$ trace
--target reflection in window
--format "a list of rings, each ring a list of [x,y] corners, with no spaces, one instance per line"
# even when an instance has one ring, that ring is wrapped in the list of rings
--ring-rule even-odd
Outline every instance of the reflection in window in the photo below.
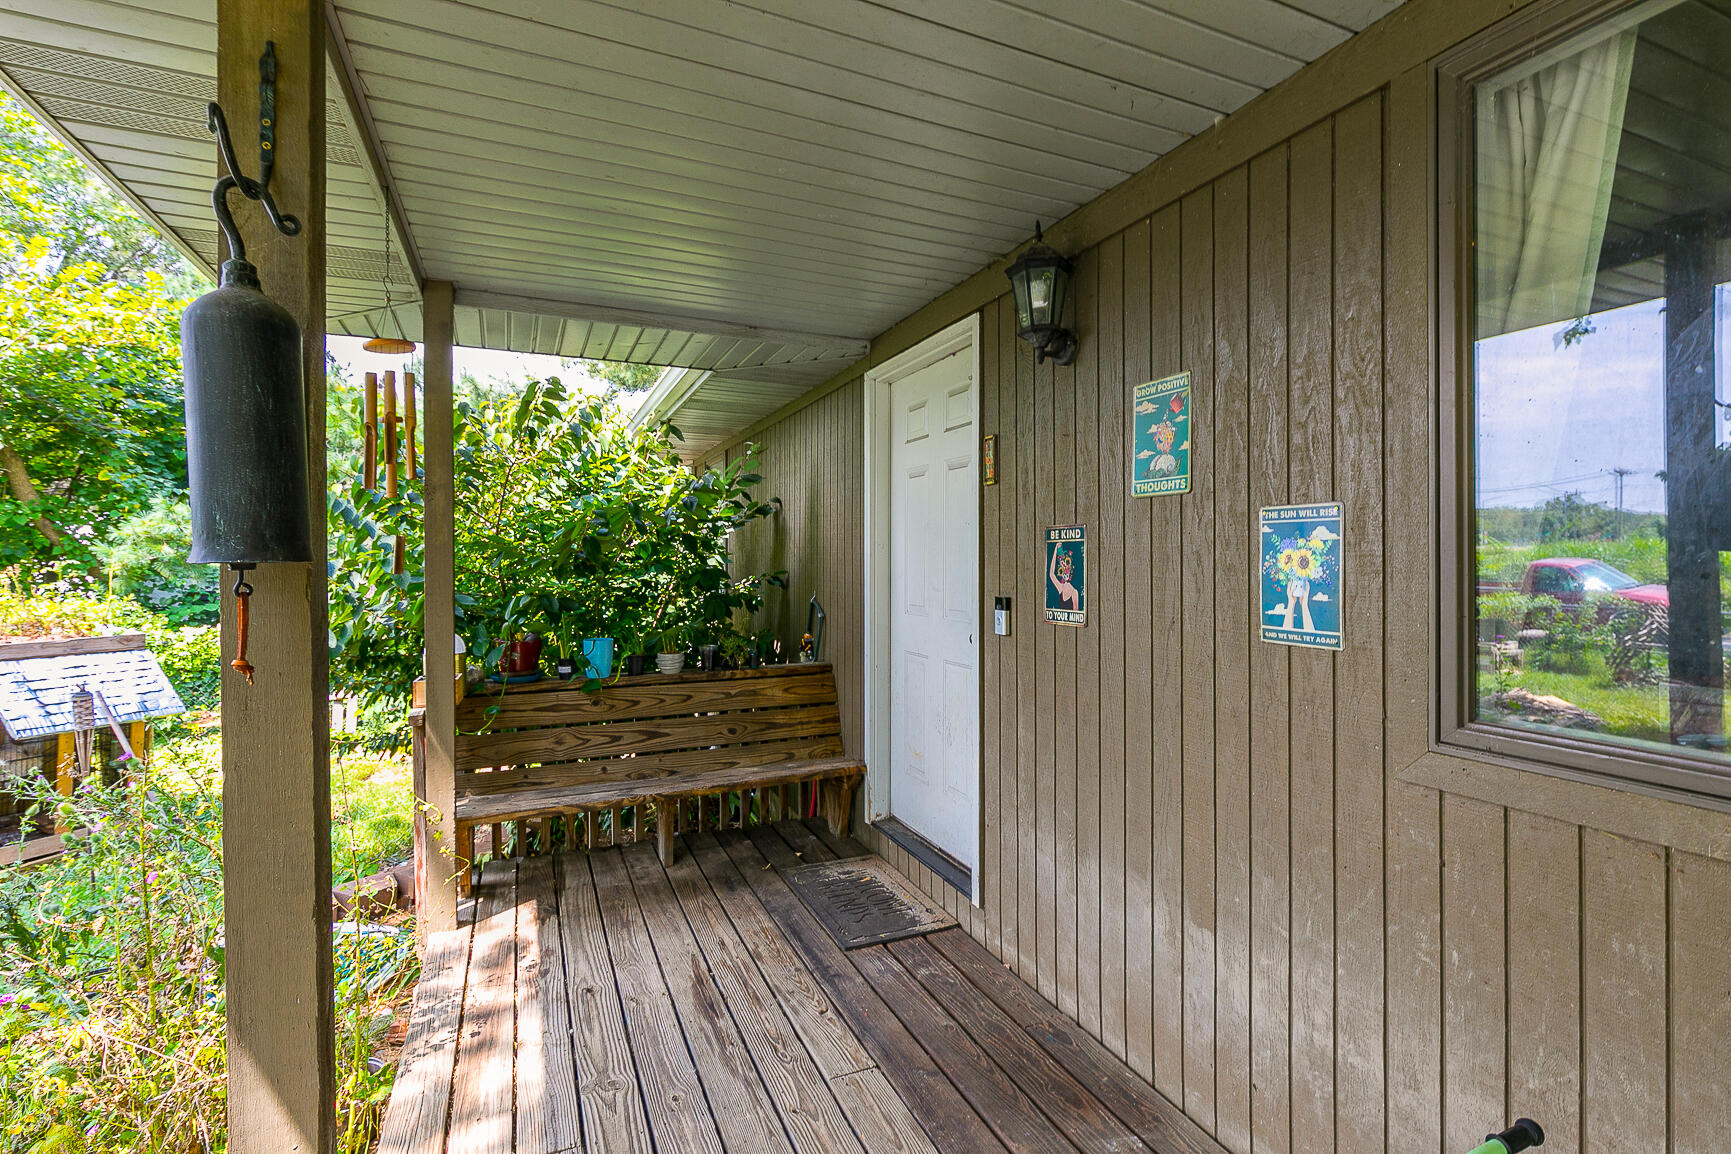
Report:
[[[1626,9],[1588,31],[1480,82],[1475,89],[1475,241],[1474,452],[1478,720],[1628,743],[1726,754],[1725,671],[1731,571],[1720,555],[1731,548],[1731,413],[1722,402],[1731,242],[1731,0],[1662,0]]]

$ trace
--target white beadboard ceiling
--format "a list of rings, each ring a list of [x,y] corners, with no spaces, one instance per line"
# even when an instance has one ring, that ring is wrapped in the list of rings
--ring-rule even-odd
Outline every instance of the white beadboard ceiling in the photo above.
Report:
[[[1026,239],[1036,222],[1064,217],[1397,6],[1397,0],[760,0],[330,0],[329,297],[333,333],[421,332],[415,275],[455,283],[460,344],[711,370],[680,406],[709,441],[744,426],[862,354],[866,341]],[[215,253],[207,196],[216,159],[202,110],[214,90],[215,0],[0,0],[0,76],[207,266]],[[404,232],[391,261],[395,316],[381,320],[382,186],[396,198]]]

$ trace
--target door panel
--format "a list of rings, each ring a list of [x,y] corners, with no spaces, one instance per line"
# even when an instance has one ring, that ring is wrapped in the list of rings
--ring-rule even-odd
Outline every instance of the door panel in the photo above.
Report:
[[[978,479],[971,356],[959,352],[891,383],[890,626],[890,811],[903,822],[971,868],[978,822]]]

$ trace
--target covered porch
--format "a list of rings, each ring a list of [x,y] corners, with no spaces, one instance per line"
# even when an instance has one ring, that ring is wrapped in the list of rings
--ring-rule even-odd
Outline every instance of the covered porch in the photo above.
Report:
[[[845,952],[789,886],[782,871],[869,852],[817,821],[792,821],[682,834],[676,863],[664,868],[650,843],[487,864],[459,928],[432,935],[380,1154],[558,1154],[580,1150],[855,1152],[1149,1151],[1196,1154],[1219,1149],[1133,1071],[1022,982],[957,926]]]
[[[1596,29],[1622,45],[1615,154],[1600,155],[1582,242],[1622,270],[1656,257],[1617,240],[1621,199],[1682,171],[1711,198],[1653,213],[1691,228],[1663,271],[1673,328],[1693,309],[1692,400],[1666,418],[1716,461],[1730,441],[1707,391],[1725,273],[1702,256],[1723,238],[1731,133],[1720,118],[1731,23],[1726,0],[1080,0],[1060,7],[1008,0],[690,3],[520,0],[0,0],[0,78],[208,271],[220,256],[206,205],[214,164],[204,103],[219,96],[236,126],[252,119],[263,44],[277,46],[277,196],[306,226],[289,241],[246,205],[241,222],[268,291],[301,322],[311,472],[323,466],[325,334],[410,337],[423,345],[426,668],[441,670],[454,632],[453,346],[607,358],[667,369],[637,417],[681,425],[692,464],[736,461],[757,445],[782,512],[739,542],[747,567],[794,571],[801,588],[763,613],[794,637],[812,590],[831,613],[822,746],[788,754],[864,775],[837,814],[860,844],[800,823],[656,825],[665,840],[489,863],[465,900],[464,773],[539,773],[587,754],[472,757],[451,679],[428,676],[421,782],[426,970],[384,1143],[386,1151],[857,1150],[1458,1151],[1526,1112],[1564,1149],[1717,1151],[1731,1126],[1730,769],[1720,748],[1650,750],[1480,718],[1470,639],[1476,552],[1472,429],[1475,266],[1474,91]],[[332,1085],[325,566],[265,565],[254,579],[254,685],[223,683],[231,1152],[330,1148]],[[953,915],[957,928],[844,953],[785,885],[794,862],[871,851]],[[1330,645],[1270,636],[1260,513],[1333,509],[1339,621]],[[924,731],[951,771],[954,862],[897,840],[895,710],[944,697],[947,711]],[[892,587],[944,553],[956,681],[892,680]],[[1037,354],[1004,276],[1039,227],[1072,275],[1069,360]],[[1136,490],[1138,387],[1185,381],[1185,489]],[[895,447],[952,433],[955,487],[892,500]],[[1085,527],[1088,611],[1055,564]],[[1724,681],[1717,620],[1694,637],[1715,696]],[[630,758],[721,748],[654,737]],[[893,414],[896,386],[949,361]],[[1687,578],[1718,594],[1717,550]],[[724,707],[684,704],[652,717],[706,718]]]

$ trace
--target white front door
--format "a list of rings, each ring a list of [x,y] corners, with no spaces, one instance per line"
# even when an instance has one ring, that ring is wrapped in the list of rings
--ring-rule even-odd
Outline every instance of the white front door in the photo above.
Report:
[[[973,360],[971,346],[891,382],[890,481],[890,813],[970,869],[974,864],[978,817],[978,497]]]

